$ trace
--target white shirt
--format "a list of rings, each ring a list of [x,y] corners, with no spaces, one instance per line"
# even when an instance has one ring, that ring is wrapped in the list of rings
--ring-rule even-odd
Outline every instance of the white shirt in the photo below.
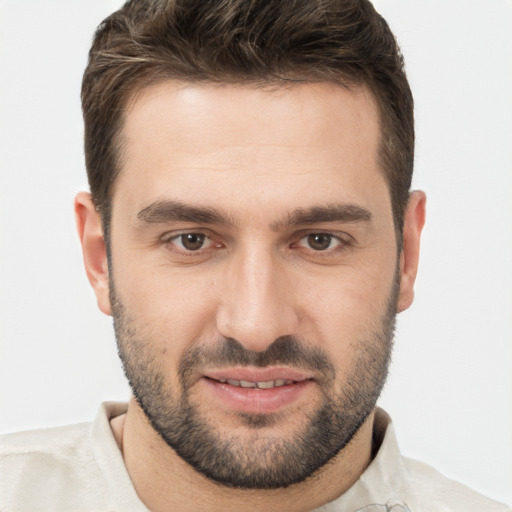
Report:
[[[130,479],[110,426],[110,419],[126,412],[126,403],[103,403],[94,422],[11,434],[0,436],[0,512],[149,512],[138,497]],[[355,484],[338,499],[319,508],[316,512],[510,512],[506,506],[488,499],[457,482],[447,479],[428,465],[403,457],[399,451],[393,427],[388,415],[379,408],[375,417],[374,439],[380,447],[375,458]]]

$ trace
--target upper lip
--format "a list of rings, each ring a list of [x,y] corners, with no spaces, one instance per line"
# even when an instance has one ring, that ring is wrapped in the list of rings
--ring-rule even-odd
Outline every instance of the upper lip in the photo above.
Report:
[[[292,368],[282,367],[254,368],[242,367],[230,368],[208,371],[204,373],[204,376],[214,380],[229,379],[251,382],[266,382],[278,380],[290,380],[298,382],[310,379],[314,376],[311,373]]]

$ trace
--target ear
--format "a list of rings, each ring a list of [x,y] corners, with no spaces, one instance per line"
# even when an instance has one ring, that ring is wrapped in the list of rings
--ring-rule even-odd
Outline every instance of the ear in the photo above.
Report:
[[[106,247],[102,229],[101,217],[94,206],[90,194],[85,192],[81,192],[76,196],[74,205],[77,228],[82,247],[84,264],[88,279],[96,294],[98,306],[102,312],[107,315],[111,315],[111,310],[109,296],[109,280]]]
[[[424,192],[420,191],[413,191],[410,195],[404,218],[403,237],[403,244],[400,259],[400,289],[397,308],[397,312],[401,312],[410,307],[414,298],[414,285],[417,273],[419,259],[420,243],[421,233],[425,222],[426,202],[426,196]]]

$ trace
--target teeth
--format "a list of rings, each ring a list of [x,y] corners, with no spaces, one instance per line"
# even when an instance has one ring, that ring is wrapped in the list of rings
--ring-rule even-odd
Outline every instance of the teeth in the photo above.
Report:
[[[259,382],[257,383],[257,387],[260,389],[269,389],[274,387],[275,385],[275,381],[266,381],[264,382]]]
[[[292,380],[283,380],[279,379],[272,381],[254,382],[241,380],[231,379],[217,379],[222,383],[227,383],[233,386],[241,387],[246,388],[271,389],[275,387],[281,387],[285,385],[290,385],[295,382]]]

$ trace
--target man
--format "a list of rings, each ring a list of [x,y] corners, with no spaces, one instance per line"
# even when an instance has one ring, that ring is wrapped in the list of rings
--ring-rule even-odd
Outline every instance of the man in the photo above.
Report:
[[[7,437],[1,472],[6,475],[3,510],[312,510],[506,510],[501,506],[399,454],[388,416],[375,405],[387,375],[396,313],[411,305],[425,210],[425,194],[410,191],[414,140],[411,96],[395,41],[384,22],[367,2],[191,2],[147,2],[132,1],[99,26],[82,86],[86,157],[91,193],[77,195],[76,213],[87,273],[102,311],[113,316],[119,352],[134,395],[128,405],[110,404],[103,406],[94,424]]]

